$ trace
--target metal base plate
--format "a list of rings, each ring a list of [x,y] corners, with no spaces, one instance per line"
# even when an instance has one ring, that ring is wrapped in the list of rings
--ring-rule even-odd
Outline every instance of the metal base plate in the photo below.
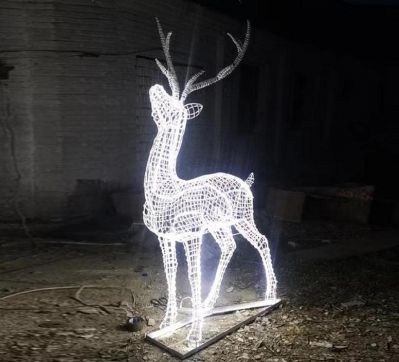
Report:
[[[203,326],[203,338],[201,342],[194,344],[187,341],[186,337],[191,326],[192,318],[182,320],[171,326],[147,334],[146,339],[150,342],[169,352],[171,354],[181,359],[185,359],[203,349],[223,338],[243,326],[253,321],[258,317],[267,314],[277,307],[282,302],[278,299],[271,301],[262,301],[219,307],[215,308],[207,313]]]

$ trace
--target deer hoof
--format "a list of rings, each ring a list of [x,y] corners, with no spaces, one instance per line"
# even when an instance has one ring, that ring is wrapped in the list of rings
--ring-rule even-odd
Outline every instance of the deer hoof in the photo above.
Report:
[[[215,302],[212,302],[205,300],[203,304],[202,305],[202,312],[205,314],[209,312],[214,308]]]
[[[186,339],[190,343],[195,344],[197,345],[200,341],[201,343],[202,337],[202,333],[200,330],[194,329],[195,330],[191,329]]]
[[[276,301],[277,297],[276,296],[276,292],[274,291],[272,292],[266,292],[265,301],[269,302],[273,302]]]
[[[166,316],[163,320],[160,325],[160,329],[168,327],[176,323],[176,317],[172,317]]]

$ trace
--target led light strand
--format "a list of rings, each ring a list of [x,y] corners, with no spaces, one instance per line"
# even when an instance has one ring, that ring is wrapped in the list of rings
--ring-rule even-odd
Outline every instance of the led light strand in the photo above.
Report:
[[[161,25],[157,19],[158,29],[166,58],[167,68],[157,60],[158,66],[167,78],[172,91],[170,96],[161,85],[153,85],[149,91],[153,119],[158,127],[158,131],[151,149],[146,169],[144,182],[145,202],[143,216],[145,225],[158,236],[162,252],[165,272],[168,286],[168,301],[165,316],[161,327],[173,326],[177,316],[176,287],[176,275],[178,263],[176,256],[176,242],[183,243],[186,255],[191,293],[193,321],[187,339],[192,342],[200,342],[202,337],[203,314],[213,308],[218,297],[224,273],[236,247],[231,229],[233,225],[260,253],[266,274],[266,290],[265,299],[273,301],[276,297],[276,280],[266,237],[259,232],[255,224],[253,214],[253,197],[250,187],[255,180],[252,172],[245,181],[231,175],[223,173],[210,174],[189,180],[180,179],[176,173],[176,162],[184,134],[187,120],[194,118],[202,111],[202,105],[197,103],[184,104],[184,100],[192,92],[216,82],[230,74],[242,59],[248,44],[250,28],[248,22],[246,35],[243,45],[229,34],[237,48],[238,54],[234,62],[218,73],[216,77],[197,83],[197,78],[202,75],[203,71],[194,75],[187,83],[180,97],[178,82],[169,51],[171,33],[164,35]],[[221,249],[221,255],[212,287],[206,299],[201,301],[201,266],[200,259],[202,236],[209,231]]]

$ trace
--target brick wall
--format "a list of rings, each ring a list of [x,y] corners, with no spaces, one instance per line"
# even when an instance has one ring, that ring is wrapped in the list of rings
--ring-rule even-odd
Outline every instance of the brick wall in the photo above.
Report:
[[[141,192],[146,159],[156,130],[151,118],[147,93],[151,83],[163,80],[153,61],[155,57],[163,58],[154,18],[159,17],[166,31],[173,30],[172,51],[182,81],[188,76],[186,64],[191,63],[190,75],[199,68],[205,68],[209,77],[232,60],[235,50],[225,35],[226,30],[242,37],[244,24],[184,0],[117,0],[52,0],[45,1],[5,0],[0,2],[0,64],[14,67],[7,80],[2,80],[2,91],[9,94],[11,115],[7,121],[11,125],[15,139],[16,158],[21,175],[20,194],[21,205],[26,215],[33,218],[59,218],[70,212],[68,206],[79,180],[100,180],[111,187]],[[369,89],[375,80],[374,73],[352,60],[299,44],[293,44],[255,28],[245,63],[256,68],[258,78],[255,122],[250,130],[245,130],[246,116],[238,116],[239,100],[245,97],[240,90],[240,70],[221,83],[193,94],[188,101],[204,103],[204,109],[199,117],[188,124],[177,170],[184,179],[215,171],[227,171],[244,178],[253,170],[257,176],[255,186],[267,181],[295,183],[306,173],[308,183],[318,179],[312,173],[322,170],[328,175],[339,175],[344,167],[348,177],[361,171],[363,155],[353,153],[352,139],[343,137],[350,117],[368,113],[376,104],[371,93],[351,91],[357,97],[349,116],[341,113],[345,106],[339,99],[346,77],[356,84],[361,79],[362,89]],[[0,130],[0,219],[15,219],[14,199],[16,175],[11,157],[10,134],[3,126]],[[302,121],[297,125],[293,113],[296,96],[293,92],[296,72],[307,77],[312,90],[304,105]],[[343,167],[340,159],[334,158],[336,145],[346,145],[351,158]],[[2,118],[6,105],[6,97],[1,94]]]
[[[34,150],[33,113],[32,109],[33,95],[32,69],[34,65],[34,58],[24,50],[38,46],[37,37],[40,28],[31,31],[34,27],[33,21],[27,21],[32,18],[32,14],[41,10],[35,6],[18,2],[1,2],[0,7],[0,58],[3,65],[14,67],[6,79],[1,79],[0,102],[1,115],[0,140],[0,215],[4,218],[15,218],[15,211],[14,198],[18,192],[26,214],[32,214],[34,209],[33,199],[34,179]],[[15,158],[19,169],[15,170],[12,154],[11,142],[14,138],[15,145]],[[17,192],[18,184],[16,180],[19,172],[22,178]],[[51,36],[51,31],[45,31],[47,36]],[[44,9],[52,6],[41,5]],[[7,117],[7,107],[11,111]]]
[[[62,216],[68,205],[68,196],[72,194],[78,179],[95,179],[140,191],[147,157],[155,132],[148,105],[148,87],[160,75],[152,59],[156,57],[163,58],[153,16],[159,16],[165,29],[174,31],[172,50],[175,61],[186,65],[191,54],[197,65],[212,71],[216,69],[215,58],[217,42],[226,30],[243,32],[243,25],[184,1],[97,1],[86,0],[34,2],[10,0],[0,3],[0,60],[15,67],[3,85],[9,94],[12,115],[8,121],[16,135],[15,150],[22,178],[20,191],[22,207],[27,216],[44,219]],[[206,167],[192,167],[196,164],[207,164],[212,157],[213,139],[207,136],[214,111],[213,89],[206,98],[200,92],[190,100],[206,102],[201,121],[188,127],[187,136],[191,142],[185,142],[184,153],[189,156],[188,168],[182,167],[186,175],[203,172]],[[9,135],[3,129],[0,133],[1,155],[0,218],[15,218],[12,198],[15,188],[15,174],[12,164]],[[205,163],[191,157],[200,147]],[[181,75],[186,76],[184,67],[181,67]],[[2,95],[2,108],[6,101]],[[148,74],[140,72],[145,68]]]

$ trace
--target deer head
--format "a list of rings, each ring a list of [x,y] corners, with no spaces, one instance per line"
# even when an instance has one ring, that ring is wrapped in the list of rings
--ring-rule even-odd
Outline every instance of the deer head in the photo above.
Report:
[[[178,79],[173,64],[169,49],[172,32],[168,32],[166,36],[158,19],[156,19],[158,30],[166,62],[166,66],[161,63],[158,59],[155,59],[156,63],[167,79],[172,93],[168,94],[161,85],[155,85],[150,88],[150,99],[152,107],[152,116],[159,129],[179,127],[189,119],[196,118],[203,108],[201,104],[197,103],[193,103],[183,104],[190,93],[208,86],[217,82],[228,76],[236,68],[243,58],[249,42],[250,34],[250,24],[247,20],[247,29],[243,44],[237,40],[229,33],[227,34],[233,42],[237,49],[238,54],[232,63],[220,70],[214,77],[198,82],[196,81],[206,72],[203,70],[199,71],[190,78],[185,85],[181,94]]]

